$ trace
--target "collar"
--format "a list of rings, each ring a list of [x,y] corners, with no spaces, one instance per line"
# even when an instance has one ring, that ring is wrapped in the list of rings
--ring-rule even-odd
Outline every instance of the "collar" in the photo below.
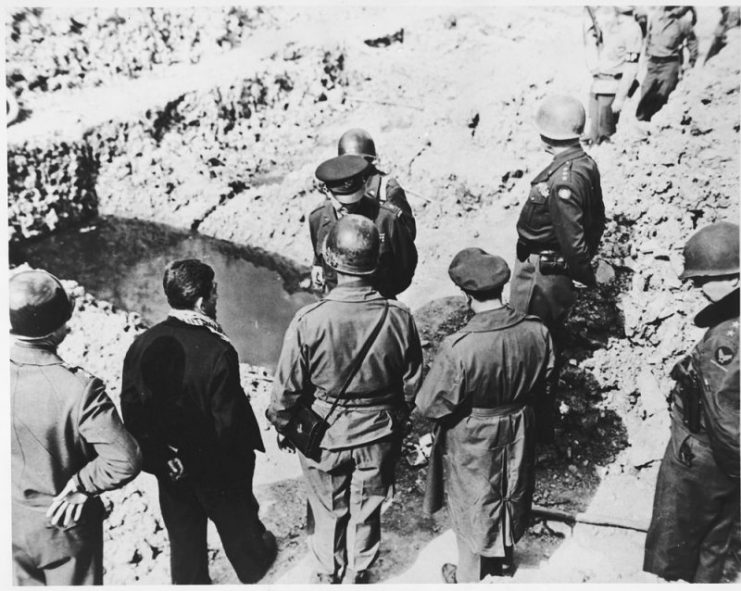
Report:
[[[334,288],[325,296],[325,300],[348,302],[361,302],[381,300],[384,299],[378,292],[363,279],[358,279],[345,284],[339,285]]]
[[[553,159],[549,165],[539,173],[533,181],[533,183],[544,181],[552,175],[566,162],[587,155],[580,143],[555,155]]]
[[[15,363],[27,365],[60,365],[65,363],[57,354],[56,350],[49,347],[22,341],[15,341],[11,347],[10,352],[10,360]]]
[[[522,321],[526,315],[517,311],[508,304],[506,304],[501,308],[479,312],[473,316],[461,332],[485,332],[505,329],[515,325]]]
[[[698,327],[705,328],[715,326],[726,320],[739,317],[739,296],[741,288],[737,288],[719,301],[712,303],[701,310],[695,317],[694,322]]]

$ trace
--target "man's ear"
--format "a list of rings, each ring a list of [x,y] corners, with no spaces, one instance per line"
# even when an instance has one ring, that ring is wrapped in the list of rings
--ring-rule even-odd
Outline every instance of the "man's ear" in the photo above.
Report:
[[[199,296],[194,305],[194,309],[198,311],[203,311],[203,304],[204,298],[201,296]]]

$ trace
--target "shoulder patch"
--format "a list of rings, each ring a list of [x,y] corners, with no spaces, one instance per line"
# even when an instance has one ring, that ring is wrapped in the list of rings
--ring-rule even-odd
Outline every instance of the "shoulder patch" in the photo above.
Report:
[[[726,346],[719,346],[716,350],[714,356],[716,362],[720,365],[724,366],[729,364],[733,359],[735,355],[733,350]]]
[[[570,199],[572,195],[572,190],[566,187],[563,187],[559,189],[557,193],[559,198],[566,200]]]

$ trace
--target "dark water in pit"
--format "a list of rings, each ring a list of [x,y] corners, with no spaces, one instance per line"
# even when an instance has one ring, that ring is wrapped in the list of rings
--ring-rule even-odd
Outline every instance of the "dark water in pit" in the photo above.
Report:
[[[138,312],[150,326],[164,319],[169,309],[162,287],[162,276],[167,262],[184,258],[198,258],[214,267],[218,287],[217,317],[236,348],[242,362],[274,368],[278,358],[284,332],[297,309],[317,299],[311,294],[303,291],[287,292],[280,276],[276,271],[254,264],[255,257],[243,249],[226,242],[178,231],[155,224],[130,220],[107,219],[98,222],[87,231],[69,231],[10,248],[11,263],[15,265],[25,261],[34,267],[44,268],[61,278],[76,280],[97,298],[108,301],[125,310]]]

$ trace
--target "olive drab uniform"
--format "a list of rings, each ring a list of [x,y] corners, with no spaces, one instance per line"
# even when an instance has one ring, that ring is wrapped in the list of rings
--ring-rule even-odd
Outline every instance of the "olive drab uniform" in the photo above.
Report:
[[[402,428],[421,381],[422,353],[419,338],[412,314],[404,304],[384,298],[361,279],[336,287],[319,302],[305,307],[298,311],[286,332],[274,383],[271,402],[266,415],[280,433],[287,426],[292,410],[303,396],[310,398],[312,409],[323,417],[328,415],[346,368],[351,366],[388,305],[386,316],[373,342],[329,421],[330,425],[321,442],[321,455],[318,462],[299,454],[308,489],[308,497],[315,523],[314,531],[309,537],[309,546],[318,574],[341,579],[347,566],[357,572],[367,570],[379,556],[381,506],[394,481],[395,466],[400,453]]]
[[[499,309],[478,313],[458,332],[445,338],[417,397],[416,403],[419,413],[440,423],[442,431],[434,443],[445,447],[446,487],[452,525],[457,537],[459,550],[458,582],[478,582],[482,577],[487,557],[503,557],[527,529],[534,485],[534,456],[535,436],[531,404],[535,398],[545,396],[548,376],[555,363],[550,335],[540,320],[505,306]]]
[[[12,545],[15,585],[99,585],[103,583],[103,520],[105,516],[103,505],[97,496],[93,496],[85,503],[80,520],[68,526],[52,526],[46,512],[55,497],[73,477],[85,492],[91,495],[123,486],[140,472],[141,454],[136,441],[125,429],[101,381],[80,368],[68,365],[51,348],[20,341],[12,346],[10,353],[12,528]]]
[[[741,501],[739,477],[739,290],[735,291],[725,298],[707,307],[694,319],[697,326],[710,327],[703,338],[686,358],[679,362],[671,374],[677,382],[672,399],[670,439],[658,474],[651,524],[646,539],[644,570],[668,579],[702,583],[719,583],[729,555],[738,561],[739,519]]]
[[[391,202],[380,203],[373,199],[363,197],[354,212],[367,218],[374,222],[380,234],[380,255],[378,267],[372,278],[373,285],[384,297],[394,298],[410,285],[417,265],[417,251],[412,237],[403,221],[403,211]],[[337,285],[336,273],[324,260],[322,251],[325,238],[338,220],[338,214],[329,199],[312,211],[309,217],[309,225],[311,240],[314,251],[314,266],[323,266],[327,292]]]
[[[407,229],[413,241],[416,239],[416,222],[405,192],[396,179],[377,170],[374,174],[370,175],[366,182],[366,187],[365,196],[378,201],[382,203],[387,202],[399,208],[403,214],[399,217]]]

